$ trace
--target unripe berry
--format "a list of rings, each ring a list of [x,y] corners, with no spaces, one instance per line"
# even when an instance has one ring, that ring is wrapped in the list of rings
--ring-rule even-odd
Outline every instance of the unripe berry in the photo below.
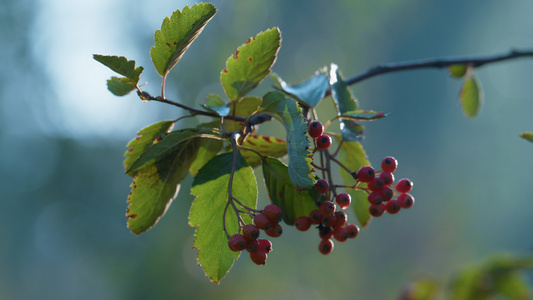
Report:
[[[271,203],[264,208],[263,212],[268,218],[271,222],[278,223],[281,221],[282,217],[282,211],[280,207]]]
[[[319,252],[325,255],[327,255],[331,253],[334,247],[334,246],[333,242],[329,239],[323,239],[319,244]]]
[[[250,252],[250,257],[253,262],[258,265],[265,265],[267,257],[267,254],[264,252],[260,250],[252,252]]]
[[[329,201],[325,201],[320,204],[320,211],[326,216],[333,214],[335,211],[335,205],[333,202]]]
[[[409,179],[406,178],[399,180],[396,185],[396,190],[400,193],[409,193],[411,190],[413,186],[413,182]]]
[[[401,206],[398,200],[396,199],[391,199],[393,200],[389,200],[385,205],[385,207],[386,211],[390,214],[395,214],[399,212],[401,208]]]
[[[259,250],[264,252],[268,254],[269,253],[272,251],[272,244],[269,240],[265,239],[258,239],[259,246]]]
[[[325,179],[321,179],[316,182],[315,187],[318,192],[322,194],[327,192],[329,189],[329,184]]]
[[[303,216],[296,219],[294,224],[297,230],[302,231],[307,231],[310,227],[312,223],[312,221],[309,217]]]
[[[379,192],[373,192],[368,195],[367,200],[368,200],[370,204],[375,205],[380,205],[383,201],[383,195]]]
[[[345,226],[346,231],[347,229],[348,234],[348,238],[354,238],[358,235],[359,231],[359,227],[357,225],[353,224],[349,224]]]
[[[265,233],[269,236],[274,237],[278,237],[282,235],[283,231],[283,230],[280,224],[275,224],[277,225],[273,226],[267,230],[265,230]]]
[[[380,178],[384,181],[385,185],[386,186],[387,186],[391,185],[394,181],[394,176],[391,172],[387,171],[382,171],[378,178]]]
[[[369,213],[374,217],[378,217],[384,214],[385,210],[385,204],[381,203],[383,204],[375,205],[371,204],[369,207]]]
[[[346,241],[348,239],[349,235],[347,230],[343,227],[337,227],[339,228],[335,228],[333,236],[337,241],[342,242]]]
[[[341,193],[336,196],[336,202],[342,210],[348,208],[351,202],[351,197],[349,194],[345,193]]]
[[[316,139],[317,149],[321,150],[325,150],[329,148],[331,145],[332,141],[330,136],[325,134],[322,134]]]
[[[394,194],[393,190],[389,187],[384,187],[384,189],[380,192],[383,198],[382,199],[383,202],[386,202],[393,198]]]
[[[318,224],[322,223],[322,218],[323,220],[324,215],[319,209],[315,209],[317,210],[313,210],[310,214],[309,217],[311,220],[313,225],[314,224]]]
[[[271,227],[271,223],[268,217],[263,213],[254,216],[254,224],[259,228],[263,230],[265,230]]]
[[[385,183],[382,178],[376,177],[370,182],[369,182],[367,186],[369,190],[370,190],[374,192],[379,192],[383,190],[385,186]]]
[[[335,219],[336,217],[336,222],[334,226],[332,227],[341,227],[345,225],[347,221],[347,214],[342,211],[337,211],[334,213]]]
[[[400,204],[401,207],[406,209],[412,207],[414,204],[414,197],[411,195],[407,193],[404,193],[397,197],[399,198],[397,199]]]
[[[386,171],[391,172],[391,173],[395,171],[397,167],[397,161],[394,157],[388,156],[384,158],[381,164],[382,171]]]
[[[256,240],[259,236],[260,232],[258,227],[252,224],[248,224],[243,226],[243,235],[247,241],[249,241]]]
[[[315,139],[322,135],[322,134],[324,130],[323,124],[320,121],[316,120],[311,122],[310,122],[308,126],[308,132],[310,136],[314,139]]]
[[[361,182],[370,182],[374,179],[375,175],[375,170],[370,166],[363,166],[357,171],[355,179]]]
[[[332,228],[328,227],[320,227],[319,230],[319,235],[321,239],[326,239],[326,240],[331,238],[334,232]]]
[[[228,239],[228,245],[231,251],[238,252],[245,250],[247,246],[247,242],[244,236],[240,234],[235,234]]]

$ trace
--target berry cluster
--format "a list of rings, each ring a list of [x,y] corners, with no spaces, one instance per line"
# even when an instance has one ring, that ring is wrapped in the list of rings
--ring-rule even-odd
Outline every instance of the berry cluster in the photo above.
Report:
[[[400,179],[394,187],[394,172],[397,168],[397,160],[393,157],[388,156],[384,158],[381,164],[382,171],[377,172],[370,166],[361,167],[357,172],[351,174],[358,182],[362,182],[368,184],[365,189],[368,193],[369,209],[370,214],[375,217],[382,216],[386,210],[390,214],[397,214],[402,208],[406,209],[414,206],[414,197],[409,194],[413,186],[413,182],[406,178]]]
[[[228,240],[228,245],[231,250],[235,252],[239,252],[245,250],[249,252],[250,257],[253,262],[259,265],[264,265],[267,259],[267,255],[272,249],[272,245],[270,241],[266,239],[259,239],[261,229],[270,237],[277,237],[281,236],[283,229],[279,223],[282,217],[282,211],[277,205],[270,204],[253,217],[254,224],[247,224],[240,227],[239,233],[232,235]]]
[[[323,134],[324,130],[323,124],[319,121],[318,120],[314,120],[309,123],[308,128],[308,133],[315,141],[316,148],[319,150],[324,150],[328,149],[331,145],[332,141],[330,136],[326,134]]]

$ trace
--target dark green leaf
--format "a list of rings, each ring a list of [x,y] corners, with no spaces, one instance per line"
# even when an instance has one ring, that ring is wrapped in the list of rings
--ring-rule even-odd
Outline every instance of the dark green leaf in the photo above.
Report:
[[[345,166],[353,172],[359,170],[360,167],[370,165],[370,163],[364,150],[359,142],[341,142],[340,149],[338,155],[338,160]],[[371,218],[369,212],[369,204],[367,198],[368,194],[364,191],[349,189],[346,192],[350,194],[352,198],[352,202],[351,206],[359,222],[363,227],[367,226]],[[340,173],[345,185],[351,185],[355,184],[355,181],[349,172],[341,168]]]
[[[198,262],[204,269],[206,275],[213,281],[217,283],[224,277],[240,254],[230,250],[228,246],[228,240],[223,230],[224,213],[228,197],[228,186],[233,160],[233,152],[219,155],[210,160],[198,173],[194,179],[191,191],[196,197],[192,205],[189,216],[189,222],[190,226],[196,227],[194,246],[198,251]],[[232,195],[248,207],[255,208],[257,199],[257,183],[252,169],[240,154],[238,154],[233,181]],[[238,232],[238,221],[235,212],[230,205],[225,216],[225,223],[228,233],[232,235]],[[251,223],[251,218],[243,213],[242,217],[247,224]]]
[[[125,158],[124,162],[125,170],[129,170],[134,162],[138,159],[140,155],[150,147],[155,139],[162,136],[167,133],[171,130],[175,122],[172,120],[166,120],[168,121],[163,121],[152,124],[144,128],[138,132],[138,136],[127,144],[128,150],[124,153]],[[132,172],[127,175],[134,176],[136,172]]]
[[[525,132],[519,135],[519,136],[531,142],[533,142],[533,133],[529,132]]]
[[[346,112],[340,115],[339,118],[347,120],[358,121],[367,121],[379,119],[387,116],[389,114],[385,114],[382,112],[378,112],[370,110],[354,110],[356,111],[352,111]]]
[[[128,58],[116,56],[107,56],[94,54],[93,58],[108,67],[115,72],[126,77],[126,78],[130,80],[126,81],[135,85],[137,84],[140,78],[140,74],[143,72],[143,67],[139,67],[135,68],[135,61],[130,61],[126,59]]]
[[[265,183],[271,202],[281,208],[283,212],[283,221],[289,225],[293,225],[296,218],[303,216],[308,216],[310,212],[317,208],[315,201],[318,200],[318,193],[314,187],[307,190],[298,191],[292,183],[288,171],[288,167],[276,158],[268,157],[264,157],[262,166]]]
[[[229,58],[226,63],[226,67],[221,73],[221,82],[226,94],[230,100],[235,101],[240,99],[259,84],[270,72],[271,68],[275,61],[281,42],[281,36],[278,28],[273,28],[258,34],[255,38],[251,38],[243,45],[238,48],[235,54]]]
[[[460,91],[459,97],[461,101],[462,108],[467,117],[471,118],[475,117],[478,113],[481,107],[483,101],[481,88],[479,83],[473,74],[466,78]]]
[[[287,146],[286,141],[274,137],[259,135],[249,135],[246,139],[242,144],[243,147],[251,148],[259,153],[264,156],[279,157],[283,156],[287,154]],[[257,154],[252,151],[244,149],[240,149],[241,153],[246,160],[250,166],[254,167],[261,164],[261,157]]]
[[[156,162],[148,164],[139,169],[136,174],[131,185],[132,189],[127,201],[129,204],[126,215],[128,218],[128,226],[134,234],[139,234],[149,229],[156,224],[158,220],[162,217],[179,191],[179,183],[187,176],[189,167],[194,159],[200,144],[200,139],[190,139],[183,142],[171,152]]]
[[[286,98],[284,94],[280,92],[269,92],[263,98],[263,102],[261,105],[260,112],[268,114],[280,121],[284,126],[286,130],[286,137],[289,160],[288,171],[292,182],[297,189],[305,189],[311,187],[316,183],[312,172],[311,159],[309,156],[312,154],[308,151],[309,142],[307,136],[307,122],[304,121],[303,116],[297,102]]]
[[[151,49],[150,54],[154,65],[157,71],[161,76],[165,77],[168,73],[177,63],[190,45],[201,32],[205,26],[216,13],[216,9],[212,4],[204,3],[200,3],[191,7],[187,6],[181,12],[177,9],[170,17],[166,17],[163,22],[160,30],[157,30],[154,36],[155,45]]]
[[[324,98],[326,92],[329,87],[329,82],[327,74],[318,71],[315,75],[306,81],[298,85],[290,85],[277,76],[275,78],[278,82],[283,92],[295,97],[301,104],[312,108],[318,105],[320,101]]]

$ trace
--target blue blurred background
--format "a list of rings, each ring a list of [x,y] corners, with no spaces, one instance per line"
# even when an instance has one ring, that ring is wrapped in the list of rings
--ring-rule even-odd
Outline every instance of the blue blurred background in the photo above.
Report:
[[[125,209],[130,180],[124,173],[122,162],[126,144],[143,127],[162,119],[174,119],[184,112],[159,103],[143,103],[133,94],[119,99],[106,90],[105,80],[114,74],[92,59],[92,54],[124,55],[146,68],[141,80],[149,83],[144,90],[157,94],[160,80],[148,57],[154,34],[165,16],[194,2],[182,1],[111,0],[73,1],[51,0],[0,0],[0,94],[0,299],[237,299],[353,299],[394,299],[405,283],[427,276],[445,284],[459,268],[495,252],[525,253],[532,250],[533,200],[530,192],[533,145],[516,136],[523,131],[532,131],[533,93],[533,61],[524,59],[494,64],[476,70],[485,92],[485,102],[477,119],[469,120],[463,115],[457,96],[461,81],[450,77],[445,70],[410,71],[376,77],[351,87],[363,108],[390,112],[390,117],[367,124],[364,146],[373,165],[389,154],[400,160],[397,178],[408,177],[415,181],[416,204],[411,210],[373,220],[354,242],[338,243],[332,255],[324,256],[317,252],[318,237],[315,232],[300,233],[286,226],[284,235],[276,240],[266,266],[256,266],[247,258],[240,259],[219,286],[209,282],[196,262],[196,252],[192,247],[194,229],[186,224],[191,201],[189,177],[165,217],[151,231],[135,237],[126,227]],[[314,71],[335,61],[346,78],[381,63],[449,55],[482,55],[508,51],[512,48],[533,48],[533,0],[501,1],[426,1],[422,0],[268,1],[213,1],[219,11],[167,79],[167,97],[195,106],[210,92],[221,93],[218,74],[236,48],[258,32],[279,25],[284,39],[274,71],[287,81],[295,84],[311,76]],[[260,207],[269,201],[261,190]],[[270,82],[265,81],[261,91],[269,90]]]

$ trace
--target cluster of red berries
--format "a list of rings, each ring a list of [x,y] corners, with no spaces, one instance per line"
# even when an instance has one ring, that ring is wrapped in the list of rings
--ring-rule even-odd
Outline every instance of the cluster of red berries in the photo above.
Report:
[[[308,133],[316,142],[316,148],[319,150],[324,150],[328,149],[331,145],[332,141],[330,136],[326,134],[323,134],[324,130],[324,126],[323,125],[320,121],[316,120],[309,122],[308,129]]]
[[[393,157],[388,156],[384,158],[381,164],[382,171],[377,172],[370,166],[361,167],[357,172],[352,173],[353,177],[360,182],[368,183],[366,189],[368,193],[369,209],[370,214],[375,217],[382,216],[386,210],[390,214],[397,214],[402,208],[406,209],[414,206],[414,197],[409,194],[413,186],[413,182],[406,178],[400,179],[394,187],[394,172],[397,168],[397,160]]]
[[[259,265],[264,265],[266,261],[268,253],[272,251],[272,245],[270,241],[266,239],[259,239],[260,230],[263,230],[269,237],[277,237],[281,236],[283,229],[279,223],[282,217],[282,209],[275,205],[271,204],[265,207],[262,212],[254,216],[254,224],[247,224],[241,227],[242,233],[237,233],[228,238],[228,245],[231,250],[235,252],[239,252],[245,250],[249,252],[250,257],[253,262]]]

